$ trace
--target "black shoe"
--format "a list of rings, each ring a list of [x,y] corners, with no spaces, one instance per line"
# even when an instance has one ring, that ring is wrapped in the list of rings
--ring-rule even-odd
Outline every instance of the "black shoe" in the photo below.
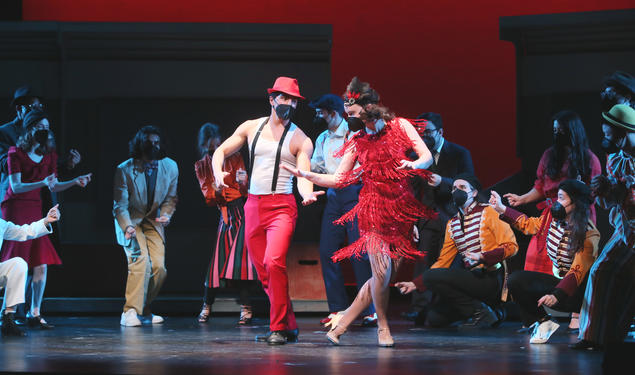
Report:
[[[37,316],[35,317],[31,317],[27,318],[27,326],[31,328],[39,328],[45,330],[54,328],[54,326],[50,324],[48,324],[41,316]]]
[[[299,329],[295,328],[297,329],[291,330],[286,330],[285,333],[286,338],[288,343],[294,343],[298,342],[299,333]]]
[[[5,313],[2,318],[2,323],[1,332],[2,336],[16,336],[21,337],[26,336],[26,333],[19,328],[15,322],[13,313]]]
[[[498,319],[498,321],[492,324],[492,327],[496,328],[497,327],[506,319],[507,315],[506,309],[502,306],[497,306],[493,310],[496,315]]]
[[[269,336],[266,341],[269,345],[283,345],[287,343],[287,336],[285,331],[273,331]]]
[[[587,350],[591,351],[598,350],[599,346],[592,342],[587,340],[582,339],[577,342],[573,344],[570,344],[569,347],[570,348],[574,350]]]
[[[470,317],[462,324],[457,328],[461,329],[490,328],[495,326],[499,321],[498,317],[490,307],[483,303],[481,303],[481,307]]]

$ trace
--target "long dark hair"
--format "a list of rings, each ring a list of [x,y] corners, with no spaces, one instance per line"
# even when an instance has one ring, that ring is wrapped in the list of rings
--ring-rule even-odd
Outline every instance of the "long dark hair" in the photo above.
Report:
[[[198,134],[198,141],[197,139],[199,156],[203,157],[209,153],[209,150],[206,144],[210,139],[221,138],[219,129],[218,125],[210,123],[205,123],[200,127]]]
[[[570,195],[571,200],[575,205],[571,218],[570,228],[571,232],[570,237],[570,252],[576,252],[581,251],[584,247],[584,243],[586,236],[588,222],[590,214],[590,204],[586,201],[580,199],[576,200]]]
[[[588,142],[582,121],[577,113],[569,110],[562,110],[552,117],[552,122],[556,120],[562,128],[565,135],[569,140],[570,152],[565,148],[556,147],[555,145],[550,148],[546,172],[549,177],[554,180],[560,178],[560,172],[565,161],[569,159],[569,164],[566,178],[576,179],[579,174],[584,181],[588,181],[591,172],[590,163],[590,157],[588,149]]]
[[[134,159],[141,159],[143,156],[143,152],[144,144],[147,140],[150,135],[154,134],[158,136],[160,140],[160,153],[158,159],[162,159],[166,156],[165,151],[165,142],[160,130],[157,126],[148,125],[141,128],[129,142],[129,156]]]

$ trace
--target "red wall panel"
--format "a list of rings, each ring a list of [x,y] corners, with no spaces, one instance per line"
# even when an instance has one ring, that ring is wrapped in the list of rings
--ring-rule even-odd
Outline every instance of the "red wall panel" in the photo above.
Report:
[[[109,22],[179,22],[310,23],[333,24],[332,69],[332,92],[340,94],[351,78],[356,75],[372,84],[382,96],[383,102],[399,115],[413,117],[424,111],[436,111],[443,115],[447,138],[469,148],[472,152],[477,173],[486,186],[518,171],[520,164],[515,155],[515,66],[514,49],[512,44],[498,40],[498,20],[500,16],[620,9],[633,7],[632,0],[571,0],[519,2],[503,0],[458,1],[402,0],[389,1],[281,0],[252,1],[170,0],[23,0],[23,19],[28,20]]]

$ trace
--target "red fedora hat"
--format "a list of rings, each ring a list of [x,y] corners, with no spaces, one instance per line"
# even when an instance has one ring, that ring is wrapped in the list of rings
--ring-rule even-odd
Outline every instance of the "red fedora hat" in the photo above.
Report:
[[[296,79],[287,77],[278,77],[275,81],[274,86],[266,91],[270,94],[273,92],[280,92],[286,94],[290,96],[296,97],[304,100],[305,98],[300,95],[298,83]]]

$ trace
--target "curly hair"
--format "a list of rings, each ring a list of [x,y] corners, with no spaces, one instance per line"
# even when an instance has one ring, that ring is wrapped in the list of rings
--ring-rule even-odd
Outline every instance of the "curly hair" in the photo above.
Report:
[[[210,152],[207,146],[207,142],[211,139],[217,138],[221,138],[219,127],[218,125],[210,123],[205,123],[200,127],[198,134],[198,151],[201,158]]]
[[[43,155],[52,151],[55,147],[55,143],[52,132],[46,129],[39,129],[34,126],[32,126],[25,134],[19,137],[16,143],[16,146],[26,153],[30,152],[37,143],[38,145],[34,151],[39,155]]]
[[[136,159],[141,159],[143,156],[143,150],[144,144],[148,139],[149,136],[153,134],[158,136],[160,140],[160,150],[159,159],[162,159],[166,156],[165,151],[165,146],[164,139],[159,128],[151,125],[148,125],[141,128],[129,142],[129,157]]]
[[[576,179],[579,174],[584,181],[588,181],[591,172],[590,157],[588,146],[588,142],[583,124],[578,114],[569,110],[563,110],[554,115],[552,120],[557,121],[563,129],[565,136],[569,137],[571,150],[569,151],[554,146],[550,147],[546,172],[551,179],[557,179],[564,164],[568,158],[569,162],[566,178]]]

